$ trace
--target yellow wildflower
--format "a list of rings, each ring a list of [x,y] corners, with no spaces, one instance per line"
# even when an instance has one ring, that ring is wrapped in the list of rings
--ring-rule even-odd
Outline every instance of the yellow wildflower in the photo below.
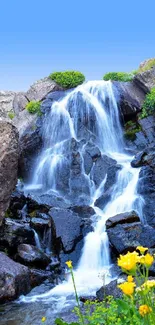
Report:
[[[72,268],[72,261],[70,260],[66,262],[66,263],[68,267],[68,268]]]
[[[152,308],[147,305],[141,305],[139,308],[139,312],[142,317],[143,317],[147,314],[151,313],[152,312]]]
[[[134,279],[133,278],[130,274],[127,278],[128,283],[129,282],[133,282]]]
[[[155,287],[155,280],[148,280],[141,286],[145,288],[147,288],[145,287],[150,288]]]
[[[144,266],[149,267],[153,264],[154,258],[154,257],[148,253],[145,255],[137,257],[138,262],[141,264],[146,265]]]
[[[124,272],[124,270],[128,271],[132,271],[135,270],[137,261],[138,253],[136,252],[131,252],[133,253],[128,252],[127,254],[123,256],[124,255],[120,255],[119,259],[118,260],[118,266],[120,266],[123,270]]]
[[[147,250],[148,252],[148,248],[146,247],[141,246],[137,246],[136,250],[137,250],[142,254],[144,254]]]
[[[133,282],[125,282],[123,283],[119,285],[118,284],[118,288],[120,288],[123,292],[125,295],[131,296],[133,294],[134,290],[134,287],[137,285]]]
[[[46,317],[42,317],[42,322],[45,322],[46,321]]]

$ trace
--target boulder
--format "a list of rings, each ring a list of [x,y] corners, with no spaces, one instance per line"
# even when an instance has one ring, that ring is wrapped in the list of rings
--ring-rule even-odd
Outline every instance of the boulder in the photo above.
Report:
[[[117,287],[117,280],[114,280],[112,281],[108,284],[104,286],[103,286],[96,292],[96,296],[99,301],[103,301],[104,300],[106,296],[113,296],[115,298],[121,298],[122,296],[121,290]]]
[[[13,113],[14,109],[13,105],[14,97],[16,93],[12,91],[0,91],[0,118],[7,118],[8,116],[8,114],[11,110]]]
[[[30,272],[28,268],[27,267],[15,262],[9,258],[6,254],[0,252],[0,302],[3,303],[18,298],[21,294],[25,294],[29,292],[31,288],[30,283]]]
[[[19,262],[28,266],[36,266],[42,269],[46,268],[47,266],[50,262],[50,258],[43,252],[36,247],[32,245],[28,244],[22,244],[18,246],[16,258]]]
[[[4,216],[7,209],[9,205],[10,199],[11,194],[14,189],[17,182],[18,162],[18,133],[16,128],[10,123],[4,120],[0,120],[0,226],[1,224]]]
[[[142,72],[139,73],[135,75],[134,80],[135,85],[136,85],[145,92],[149,92],[154,86],[155,88],[155,66],[153,67],[149,70]],[[145,64],[148,62],[143,63]]]
[[[39,80],[34,83],[26,93],[26,97],[27,97],[29,101],[40,101],[44,99],[47,95],[48,94],[51,92],[59,90],[62,90],[62,88],[49,78],[47,77],[43,79],[41,79]]]
[[[140,219],[138,215],[135,211],[131,211],[129,212],[121,213],[109,218],[108,220],[107,218],[106,225],[106,229],[112,228],[119,224],[131,223],[136,222],[140,222]]]
[[[117,255],[124,253],[128,251],[132,251],[138,246],[142,246],[146,247],[151,248],[155,247],[155,232],[153,228],[151,226],[147,225],[143,225],[139,222],[133,222],[135,223],[130,223],[118,224],[115,226],[111,228],[107,229],[107,232],[112,249],[115,251]],[[148,240],[149,237],[149,242]]]
[[[78,241],[82,238],[81,227],[81,219],[78,215],[78,214],[70,210],[66,209],[57,208],[54,208],[50,209],[49,214],[50,215],[52,220],[53,220],[53,224],[55,235],[54,245],[56,249],[60,249],[62,248],[65,253],[73,251]]]
[[[100,187],[99,186],[104,179],[107,173],[107,179],[105,185],[105,190],[106,190],[114,184],[116,179],[116,174],[118,170],[120,168],[115,160],[105,155],[102,155],[102,157],[99,157],[96,161],[93,170],[93,179],[96,186],[96,187]]]
[[[13,100],[13,110],[15,113],[15,115],[17,115],[22,111],[24,110],[29,101],[28,100],[24,92],[18,92],[20,93],[16,93]]]

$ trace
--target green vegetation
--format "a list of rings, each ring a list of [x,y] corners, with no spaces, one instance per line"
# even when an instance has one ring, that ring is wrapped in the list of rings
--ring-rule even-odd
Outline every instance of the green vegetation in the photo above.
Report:
[[[108,73],[103,76],[103,80],[108,81],[108,80],[117,81],[121,81],[125,82],[132,81],[133,79],[133,75],[132,73],[118,72],[110,72]]]
[[[78,321],[69,324],[58,317],[55,321],[55,325],[115,325],[155,325],[155,302],[154,298],[155,294],[155,279],[149,279],[149,270],[154,262],[154,256],[150,255],[147,247],[138,246],[135,251],[122,255],[118,259],[118,265],[127,276],[126,281],[123,281],[117,286],[120,290],[120,299],[103,295],[103,301],[101,302],[96,301],[92,302],[88,301],[84,304],[84,308],[81,308],[75,285],[72,261],[66,262],[71,274],[77,305],[74,311],[78,317]],[[42,317],[42,322],[46,321],[46,317]]]
[[[41,103],[38,101],[30,101],[26,106],[26,108],[30,114],[35,114],[36,112],[39,116],[42,115],[40,107],[41,107]]]
[[[49,77],[53,80],[59,85],[64,88],[67,89],[73,88],[81,84],[85,81],[85,77],[81,72],[75,71],[65,71],[63,72],[55,72],[51,74],[50,75]]]
[[[144,66],[139,68],[137,71],[137,73],[145,72],[145,71],[149,70],[153,67],[155,66],[155,58],[153,58],[149,60],[145,63],[147,64],[144,64]]]
[[[15,113],[13,111],[9,111],[11,112],[8,112],[8,116],[11,120],[15,117]]]
[[[150,92],[150,93],[147,94],[144,101],[142,108],[142,112],[140,116],[140,118],[144,118],[150,115],[155,114],[155,88],[152,88]]]
[[[136,136],[136,133],[141,131],[141,126],[135,121],[128,121],[125,125],[125,135],[124,133],[125,138],[126,138],[130,140],[135,140]]]

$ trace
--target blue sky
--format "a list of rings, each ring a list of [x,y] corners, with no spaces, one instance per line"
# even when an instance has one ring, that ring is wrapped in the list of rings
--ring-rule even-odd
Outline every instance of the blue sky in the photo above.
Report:
[[[69,70],[71,69],[78,70],[84,73],[87,80],[94,79],[101,79],[105,72],[114,71],[130,71],[137,68],[140,62],[147,58],[155,56],[155,1],[123,0],[98,0],[94,1],[90,0],[80,0],[76,1],[64,0],[55,1],[49,0],[2,0],[0,8],[0,90],[26,90],[34,81],[48,75],[53,71]]]

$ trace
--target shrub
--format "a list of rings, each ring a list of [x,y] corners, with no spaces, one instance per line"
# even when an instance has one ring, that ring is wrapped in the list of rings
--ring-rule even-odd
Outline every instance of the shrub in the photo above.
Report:
[[[27,109],[29,113],[33,114],[38,113],[36,114],[41,115],[41,110],[40,109],[41,103],[38,101],[31,101],[26,105],[26,109]]]
[[[11,112],[8,112],[8,116],[11,120],[15,117],[15,113],[13,111],[9,111]]]
[[[108,73],[103,76],[103,80],[107,81],[110,80],[117,81],[121,81],[125,82],[132,81],[133,79],[133,74],[129,73],[121,72],[110,72]]]
[[[73,88],[81,84],[85,81],[85,77],[81,72],[75,71],[66,71],[64,72],[55,72],[51,74],[50,75],[49,77],[53,80],[59,85],[64,88],[67,89]]]
[[[147,94],[143,103],[142,110],[142,114],[141,112],[140,118],[144,118],[152,114],[155,114],[155,88],[152,88],[150,92],[150,93]]]
[[[125,125],[125,133],[124,135],[126,139],[135,140],[136,136],[136,133],[141,131],[141,126],[136,122],[138,121],[128,121]]]

